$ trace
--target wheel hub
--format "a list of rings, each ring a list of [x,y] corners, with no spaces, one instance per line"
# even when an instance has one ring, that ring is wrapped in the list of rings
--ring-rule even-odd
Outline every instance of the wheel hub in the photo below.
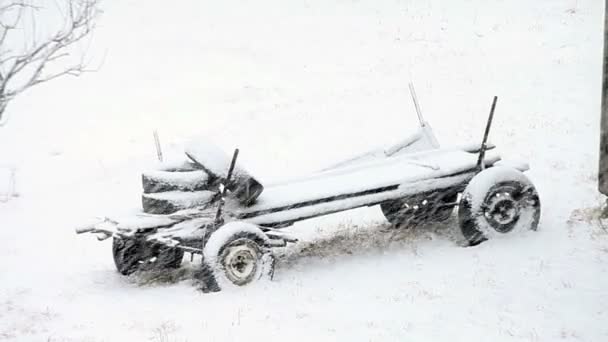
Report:
[[[519,206],[513,198],[510,193],[505,192],[503,193],[498,193],[492,196],[484,213],[484,214],[496,231],[503,233],[509,232],[517,221],[519,217]]]
[[[223,258],[223,264],[225,269],[226,275],[230,281],[237,285],[244,285],[252,281],[257,271],[258,251],[252,246],[248,244],[228,247]]]

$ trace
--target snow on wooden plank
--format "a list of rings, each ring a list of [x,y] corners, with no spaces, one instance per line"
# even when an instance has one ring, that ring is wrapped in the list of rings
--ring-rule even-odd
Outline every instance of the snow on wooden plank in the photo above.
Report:
[[[231,162],[231,158],[218,147],[204,140],[199,140],[187,146],[185,154],[199,167],[203,169],[209,174],[213,181],[218,178],[226,178]],[[249,205],[254,202],[264,189],[264,187],[256,178],[251,175],[241,166],[237,160],[230,183],[228,187],[243,205]]]
[[[118,231],[132,230],[133,231],[140,229],[146,229],[165,226],[169,226],[174,224],[179,221],[170,218],[166,216],[158,215],[147,215],[139,215],[117,218],[112,218],[111,220],[116,226]]]
[[[369,151],[355,155],[345,160],[332,165],[322,170],[325,171],[341,168],[363,163],[372,162],[394,156],[401,156],[407,154],[438,149],[439,145],[430,125],[426,124],[425,126],[419,128],[416,132],[392,145],[373,149]]]
[[[341,194],[354,193],[391,186],[404,184],[448,176],[468,171],[476,167],[477,155],[461,151],[445,150],[384,159],[367,164],[357,164],[349,168],[345,168],[323,172],[307,178],[267,186],[265,191],[252,206],[241,212],[246,213],[268,210],[304,202],[319,200]],[[488,166],[501,159],[496,155],[488,154],[486,160]]]
[[[160,229],[146,238],[150,241],[157,241],[171,245],[175,245],[181,242],[191,240],[201,240],[204,236],[208,225],[213,224],[214,220],[213,217],[205,217],[201,218],[192,219],[177,223],[170,227]]]
[[[199,139],[188,144],[185,150],[186,155],[199,167],[202,168],[213,177],[225,178],[227,174],[232,158],[221,149],[215,145],[203,139]],[[248,173],[241,167],[237,161],[232,175],[236,178],[243,177],[243,176],[247,177]]]
[[[378,204],[389,200],[401,198],[411,195],[425,192],[435,190],[445,189],[464,184],[474,176],[476,172],[468,172],[457,175],[435,179],[423,180],[408,184],[404,184],[394,189],[366,195],[358,196],[318,203],[313,205],[292,208],[280,211],[267,213],[250,217],[244,218],[245,221],[265,226],[276,226],[287,225],[301,220],[366,206]],[[242,211],[240,215],[246,216],[248,214]]]
[[[395,156],[424,151],[438,149],[440,146],[429,123],[425,123],[413,136],[409,137],[394,145],[385,150],[385,154],[388,156]]]

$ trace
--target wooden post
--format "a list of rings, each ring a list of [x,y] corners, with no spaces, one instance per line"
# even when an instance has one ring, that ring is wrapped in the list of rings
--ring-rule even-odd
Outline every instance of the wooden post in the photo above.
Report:
[[[601,111],[600,136],[599,162],[598,183],[598,188],[601,193],[608,196],[608,53],[607,49],[608,41],[608,15],[606,15],[608,8],[608,0],[606,0],[605,5],[604,30],[603,66],[602,73],[602,88]]]

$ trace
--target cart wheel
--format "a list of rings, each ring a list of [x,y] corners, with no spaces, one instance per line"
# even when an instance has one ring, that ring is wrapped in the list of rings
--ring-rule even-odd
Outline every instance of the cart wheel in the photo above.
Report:
[[[268,238],[257,225],[241,222],[230,222],[221,227],[211,235],[203,250],[204,261],[203,266],[203,273],[205,286],[208,290],[213,291],[232,286],[243,286],[264,278],[271,279],[274,271],[274,257],[268,245]]]
[[[152,248],[145,243],[134,239],[128,239],[114,238],[112,246],[113,257],[115,265],[119,273],[123,275],[129,275],[140,270],[174,269],[180,267],[184,254],[182,250],[163,246]]]
[[[387,220],[395,227],[409,227],[417,225],[423,222],[442,222],[450,218],[454,208],[453,206],[441,206],[448,203],[453,203],[457,201],[458,193],[454,193],[438,199],[425,199],[409,198],[385,202],[380,205],[382,212]]]
[[[498,237],[510,232],[526,230],[536,230],[539,223],[541,207],[537,191],[528,178],[520,171],[508,167],[500,166],[487,169],[474,176],[463,193],[459,207],[458,213],[461,230],[470,245],[476,245],[490,238]]]

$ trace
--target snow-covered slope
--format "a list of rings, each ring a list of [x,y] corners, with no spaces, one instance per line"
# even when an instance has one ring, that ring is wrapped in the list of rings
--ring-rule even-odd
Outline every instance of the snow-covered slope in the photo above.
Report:
[[[32,90],[11,104],[11,122],[0,130],[0,165],[15,166],[18,197],[0,206],[0,341],[226,341],[249,340],[394,341],[505,341],[607,340],[608,236],[594,218],[601,201],[596,189],[603,3],[599,1],[306,1],[181,1],[177,3],[158,1],[107,1],[92,53],[103,64],[100,70],[77,80],[65,79]],[[422,109],[443,145],[479,141],[493,94],[499,97],[491,139],[506,156],[526,158],[544,205],[540,231],[462,249],[456,222],[404,232],[388,231],[377,207],[297,224],[291,231],[304,241],[282,252],[274,282],[203,296],[190,284],[196,261],[171,274],[123,278],[114,271],[109,244],[74,234],[74,229],[95,215],[128,213],[139,209],[140,171],[153,166],[155,157],[152,130],[157,128],[166,154],[178,153],[181,144],[199,134],[228,150],[241,147],[240,160],[265,183],[316,171],[343,158],[400,140],[415,129],[416,120],[406,84],[414,80]]]

